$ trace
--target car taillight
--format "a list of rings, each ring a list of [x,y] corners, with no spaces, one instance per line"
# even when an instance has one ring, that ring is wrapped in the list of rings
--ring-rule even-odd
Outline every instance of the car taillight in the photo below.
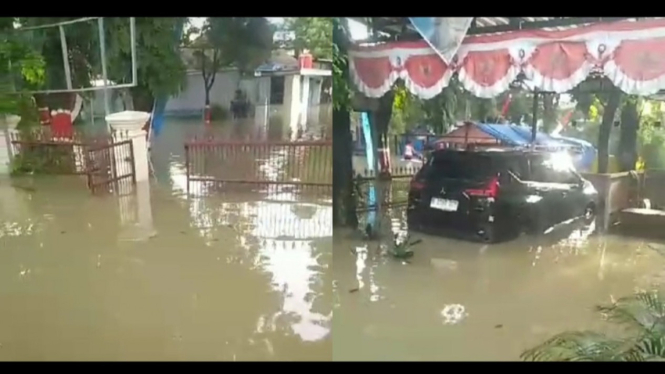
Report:
[[[413,190],[420,191],[424,189],[426,185],[421,181],[415,180],[415,179],[410,182],[410,189]]]
[[[499,187],[499,177],[493,177],[487,184],[484,188],[480,189],[469,189],[465,190],[465,193],[470,196],[490,197],[494,198],[498,195]]]

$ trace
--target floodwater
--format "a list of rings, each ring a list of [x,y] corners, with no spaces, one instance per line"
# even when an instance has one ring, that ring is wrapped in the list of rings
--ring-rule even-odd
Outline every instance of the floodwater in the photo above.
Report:
[[[320,194],[301,197],[277,189],[252,193],[232,193],[208,197],[186,197],[183,134],[199,124],[169,121],[152,150],[156,178],[149,187],[149,198],[92,197],[81,180],[73,177],[0,180],[0,360],[332,360],[331,322],[332,314],[332,220],[330,197]],[[147,184],[138,188],[148,192]]]
[[[518,360],[521,353],[555,334],[569,330],[612,329],[591,309],[596,305],[629,295],[637,288],[648,289],[665,281],[665,257],[656,251],[665,246],[621,237],[591,235],[592,228],[576,223],[559,227],[549,234],[538,239],[523,237],[507,243],[486,245],[415,233],[411,233],[412,240],[422,239],[421,243],[413,247],[415,254],[408,264],[384,254],[378,241],[366,242],[358,239],[356,233],[335,230],[334,245],[334,283],[333,360]],[[392,230],[402,234],[407,230],[402,211],[393,211],[382,225],[384,234]]]

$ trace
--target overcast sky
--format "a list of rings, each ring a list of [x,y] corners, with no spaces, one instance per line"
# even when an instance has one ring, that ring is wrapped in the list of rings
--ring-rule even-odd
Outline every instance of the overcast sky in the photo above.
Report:
[[[348,19],[349,31],[353,40],[362,40],[368,38],[368,31],[367,27],[363,24],[352,19]]]

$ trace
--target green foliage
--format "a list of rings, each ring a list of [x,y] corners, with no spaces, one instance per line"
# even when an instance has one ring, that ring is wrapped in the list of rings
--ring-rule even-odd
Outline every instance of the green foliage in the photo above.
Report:
[[[230,114],[229,110],[225,107],[218,104],[212,104],[210,109],[211,111],[211,119],[214,121],[223,121],[227,120],[230,116]]]
[[[270,59],[273,42],[273,30],[268,20],[264,17],[209,17],[201,32],[203,46],[213,50],[212,55],[218,54],[219,62],[219,67],[228,66],[234,66],[243,74],[253,74],[256,68]]]
[[[291,34],[291,38],[284,43],[281,47],[295,50],[297,54],[306,49],[316,58],[332,59],[333,53],[333,44],[332,40],[333,28],[333,19],[330,17],[289,17],[285,19],[282,30]]]
[[[185,80],[185,66],[180,56],[179,41],[174,39],[178,29],[187,17],[136,17],[136,56],[138,76],[137,86],[131,89],[136,109],[150,111],[155,97],[175,95],[183,88]],[[101,65],[97,21],[73,23],[65,27],[69,52],[73,87],[89,87],[93,79],[98,79],[101,73]],[[128,17],[104,17],[105,27],[107,70],[109,80],[119,84],[128,83],[132,81],[130,30]],[[43,29],[17,32],[23,40],[25,45],[35,49],[43,57],[46,88],[62,88],[65,81],[59,31],[55,26]],[[22,26],[33,26],[49,24],[71,20],[77,17],[23,17],[18,20]],[[27,67],[40,67],[39,62],[23,65]],[[38,80],[40,75],[23,74],[34,78]]]
[[[11,160],[10,169],[10,175],[14,176],[38,174],[71,174],[75,172],[75,159],[73,147],[67,144],[57,144],[52,141],[47,140],[40,128],[36,129],[27,127],[22,129],[19,134],[20,143],[18,147],[19,151]]]
[[[665,112],[663,103],[658,101],[649,101],[643,100],[638,107],[640,111],[640,125],[637,136],[638,140],[638,154],[642,156],[648,168],[660,169],[665,167],[665,131],[662,127],[662,122]]]
[[[396,233],[393,238],[393,242],[390,248],[389,252],[394,258],[402,260],[407,259],[413,256],[414,254],[412,247],[420,243],[422,240],[418,239],[418,240],[411,241],[411,237],[408,235],[401,237]]]
[[[20,93],[24,90],[40,88],[45,81],[45,62],[38,50],[25,41],[24,34],[13,32],[13,25],[16,19],[5,17],[0,19],[0,92],[0,114],[5,115],[9,114],[18,115],[22,118],[19,128],[29,127],[38,123],[38,115],[32,95]],[[14,91],[18,93],[8,93]]]
[[[238,17],[209,17],[203,26],[197,39],[187,43],[188,47],[193,49],[193,65],[201,70],[205,86],[206,105],[209,103],[209,93],[213,86],[217,72],[224,67],[236,67],[242,75],[252,74],[258,66],[268,61],[271,56],[273,31],[268,21],[263,17],[248,18]]]
[[[422,121],[424,114],[420,101],[417,97],[409,92],[404,86],[403,82],[397,82],[393,89],[395,94],[393,104],[393,109],[389,129],[389,133],[396,134],[403,134],[408,130],[416,126]]]
[[[75,23],[65,26],[65,30],[67,38],[67,45],[69,52],[72,82],[74,87],[90,87],[91,73],[94,66],[101,66],[99,50],[97,23],[92,21]],[[57,89],[66,88],[66,81],[60,39],[59,27],[47,27],[39,29],[25,31],[21,30],[15,32],[25,46],[36,50],[43,59],[44,63],[44,88]],[[22,27],[28,27],[53,24],[75,19],[79,17],[23,17],[18,20]]]
[[[478,118],[483,119],[489,105],[493,105],[491,101],[484,100],[475,98],[463,89],[461,85],[454,76],[447,87],[443,89],[441,93],[433,98],[428,100],[420,100],[420,104],[423,115],[422,121],[437,133],[444,133],[460,119],[466,118],[466,112],[480,111],[481,117]]]
[[[24,149],[11,160],[10,167],[10,175],[15,176],[39,174],[68,174],[72,173],[74,166],[73,152],[70,150],[66,150],[61,147],[51,147],[42,145]]]
[[[349,42],[341,24],[340,18],[333,18],[333,44],[332,48],[333,56],[333,70],[332,74],[333,86],[333,107],[337,110],[341,110],[350,107],[352,94],[348,80],[348,57],[346,54],[346,46]]]
[[[179,49],[180,41],[175,38],[178,28],[186,21],[185,17],[136,17],[136,54],[138,80],[137,86],[131,89],[135,110],[151,111],[155,97],[166,97],[178,94],[184,87],[186,79],[186,68]],[[109,79],[119,84],[131,82],[131,46],[129,36],[129,23],[126,17],[120,18],[105,18],[105,28],[107,44],[108,74]]]
[[[608,322],[614,323],[623,328],[623,333],[619,336],[614,336],[592,331],[564,332],[553,337],[538,346],[524,352],[521,356],[525,361],[663,361],[665,357],[665,303],[663,292],[639,292],[632,296],[622,298],[611,304],[596,307],[596,311],[600,313]]]

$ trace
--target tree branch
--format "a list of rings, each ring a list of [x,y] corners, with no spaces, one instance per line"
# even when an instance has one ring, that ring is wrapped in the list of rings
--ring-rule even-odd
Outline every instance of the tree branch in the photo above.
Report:
[[[207,84],[209,77],[206,71],[206,60],[205,49],[203,48],[200,50],[201,54],[201,71],[205,86],[206,85],[207,87]]]
[[[206,87],[207,87],[207,90],[210,90],[214,84],[216,76],[216,73],[219,68],[219,50],[215,49],[213,53],[212,66],[212,70],[210,73],[210,80]]]

